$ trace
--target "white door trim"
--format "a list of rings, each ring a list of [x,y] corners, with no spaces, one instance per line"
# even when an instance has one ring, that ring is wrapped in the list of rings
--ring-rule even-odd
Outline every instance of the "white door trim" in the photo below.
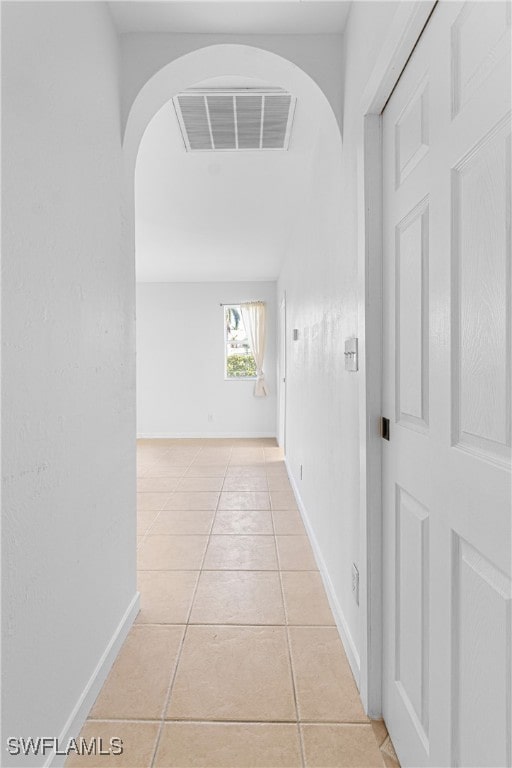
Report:
[[[382,716],[382,510],[381,487],[381,439],[379,431],[381,411],[382,374],[382,112],[436,4],[436,0],[415,0],[415,2],[400,2],[376,63],[368,80],[360,105],[361,142],[358,151],[358,209],[359,213],[358,286],[358,315],[360,362],[359,388],[360,472],[360,553],[360,693],[363,705],[369,716],[377,718]]]
[[[279,306],[278,331],[279,329],[278,342],[278,377],[279,389],[277,421],[277,430],[278,443],[283,452],[286,453],[286,351],[287,335],[286,322],[286,291],[283,292]],[[281,423],[283,428],[281,433]]]

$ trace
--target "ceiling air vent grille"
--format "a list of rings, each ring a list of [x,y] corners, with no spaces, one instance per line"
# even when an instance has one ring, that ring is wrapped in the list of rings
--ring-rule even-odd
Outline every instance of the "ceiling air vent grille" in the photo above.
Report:
[[[295,105],[295,98],[290,94],[279,89],[268,91],[248,89],[239,90],[235,89],[219,91],[192,89],[175,97],[173,101],[186,149],[190,151],[284,150],[288,149]]]

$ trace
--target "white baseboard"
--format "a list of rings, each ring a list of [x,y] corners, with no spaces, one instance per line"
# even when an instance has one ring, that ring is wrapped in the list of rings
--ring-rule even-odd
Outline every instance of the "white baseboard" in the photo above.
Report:
[[[77,737],[98,694],[133,623],[139,611],[140,594],[137,592],[130,603],[91,676],[70,715],[58,739],[60,749],[64,750],[70,739]],[[45,763],[44,768],[60,768],[65,765],[66,756],[52,753]]]
[[[285,463],[293,490],[296,497],[298,506],[311,543],[316,562],[325,588],[330,606],[356,683],[359,689],[360,671],[360,657],[343,612],[335,592],[334,587],[304,504],[301,498],[299,490],[286,458]]]
[[[240,433],[230,432],[207,433],[199,432],[173,433],[150,433],[142,432],[137,434],[137,439],[243,439],[276,438],[275,432],[266,431],[268,432],[238,432]]]

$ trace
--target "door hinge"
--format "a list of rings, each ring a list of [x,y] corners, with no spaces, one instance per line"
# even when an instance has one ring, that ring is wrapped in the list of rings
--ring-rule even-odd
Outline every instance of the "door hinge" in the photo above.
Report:
[[[390,440],[390,423],[389,418],[381,417],[380,429],[380,433],[382,438],[388,441]]]

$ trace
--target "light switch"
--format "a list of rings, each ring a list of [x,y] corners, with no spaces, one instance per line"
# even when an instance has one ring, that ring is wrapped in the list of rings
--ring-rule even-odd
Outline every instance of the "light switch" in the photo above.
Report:
[[[345,340],[345,349],[344,353],[345,359],[345,369],[348,371],[354,372],[358,370],[358,339],[354,337]]]

